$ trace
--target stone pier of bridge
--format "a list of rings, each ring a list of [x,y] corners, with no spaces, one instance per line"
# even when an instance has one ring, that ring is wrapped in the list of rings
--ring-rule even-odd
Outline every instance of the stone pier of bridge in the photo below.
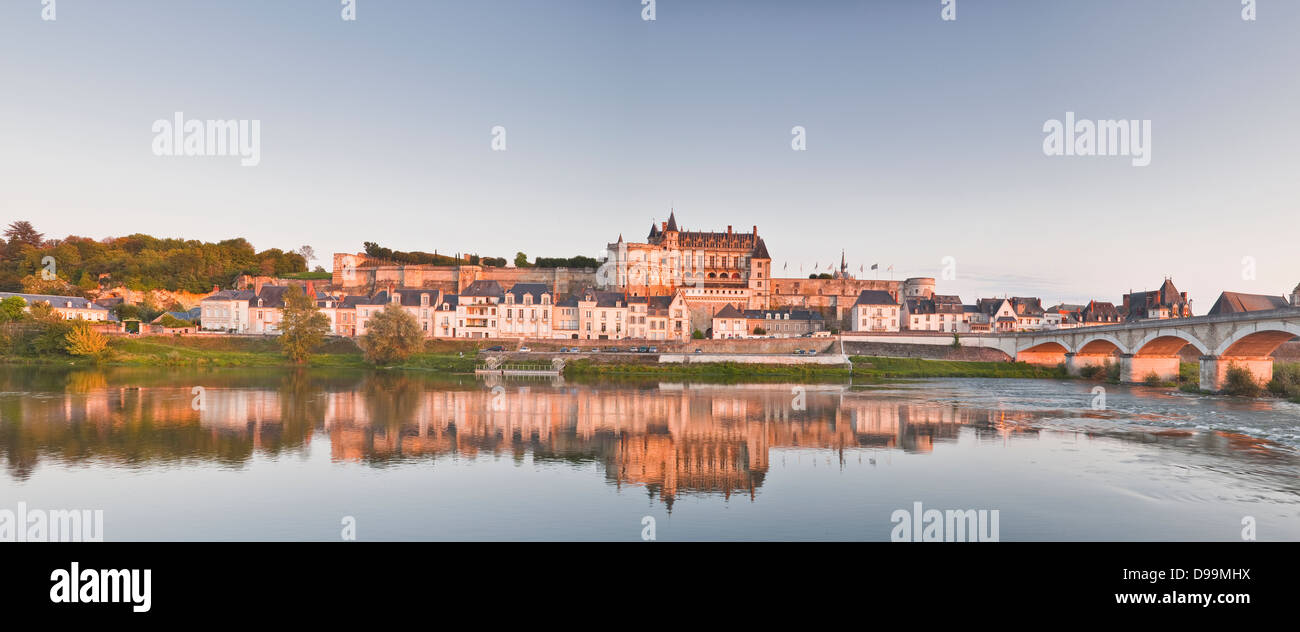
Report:
[[[1177,380],[1180,372],[1180,358],[1176,356],[1143,356],[1131,354],[1121,354],[1119,358],[1120,362],[1120,382],[1133,384],[1144,383],[1148,377],[1153,375],[1161,382],[1172,382]]]
[[[1227,384],[1227,374],[1229,369],[1235,366],[1248,370],[1259,385],[1266,385],[1272,380],[1273,372],[1273,358],[1266,356],[1261,357],[1237,356],[1201,356],[1200,361],[1200,386],[1201,390],[1213,392],[1221,392]]]

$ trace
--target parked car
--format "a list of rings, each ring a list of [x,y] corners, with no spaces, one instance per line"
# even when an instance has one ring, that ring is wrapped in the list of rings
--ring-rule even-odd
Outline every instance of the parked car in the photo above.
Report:
[[[503,346],[499,345],[494,345],[483,349],[483,351],[490,352],[501,352],[505,350]]]
[[[644,353],[650,352],[649,351],[649,347],[641,346],[643,347],[639,347],[639,352]]]
[[[696,348],[693,353],[697,354],[701,354],[703,353],[702,349],[698,348]]]
[[[803,355],[807,352],[803,349],[796,349],[794,353],[799,355]]]
[[[816,355],[817,353],[818,352],[814,349],[807,350],[809,355]]]
[[[528,347],[524,346],[518,349],[519,352],[529,352],[532,350]]]
[[[648,352],[651,353],[658,353],[657,347],[648,347]]]

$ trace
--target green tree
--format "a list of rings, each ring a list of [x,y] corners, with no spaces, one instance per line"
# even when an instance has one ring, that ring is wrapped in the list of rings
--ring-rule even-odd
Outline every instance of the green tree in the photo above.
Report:
[[[373,364],[392,364],[404,360],[421,347],[423,343],[423,334],[417,321],[409,312],[397,305],[390,303],[379,313],[369,319],[366,325],[367,331],[361,338],[359,342],[367,361]]]
[[[691,335],[692,339],[700,340],[705,338],[705,334],[701,331],[699,329],[695,329]]]
[[[291,286],[283,293],[284,305],[279,342],[284,352],[293,362],[301,364],[307,361],[313,351],[321,345],[330,330],[329,319],[317,308],[314,297],[308,295],[298,286]]]
[[[0,322],[16,321],[23,318],[26,305],[26,301],[22,297],[14,296],[0,301]]]
[[[516,268],[524,268],[531,267],[529,263],[528,258],[526,254],[522,252],[517,252],[514,260],[514,264]]]

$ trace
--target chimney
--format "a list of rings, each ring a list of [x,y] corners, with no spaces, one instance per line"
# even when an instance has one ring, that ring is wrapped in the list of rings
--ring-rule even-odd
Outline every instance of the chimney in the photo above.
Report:
[[[662,232],[666,232],[667,228],[667,221],[663,221],[662,223],[661,221],[661,230]]]
[[[730,225],[728,225],[727,228],[727,234],[730,235],[731,235],[733,231],[733,227]]]
[[[752,233],[756,238],[757,236],[757,227],[755,224],[752,229]]]
[[[260,277],[254,277],[254,291],[255,295],[260,295],[261,290],[263,285],[263,282]]]

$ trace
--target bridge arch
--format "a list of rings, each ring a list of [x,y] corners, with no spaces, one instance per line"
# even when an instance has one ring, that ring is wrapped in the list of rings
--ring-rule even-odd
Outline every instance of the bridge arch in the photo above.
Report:
[[[1114,337],[1108,334],[1095,334],[1088,336],[1080,343],[1075,351],[1077,354],[1088,355],[1111,355],[1117,353],[1128,353],[1126,346]]]
[[[1244,327],[1231,335],[1213,352],[1214,356],[1261,357],[1270,356],[1280,345],[1300,335],[1300,325],[1281,321],[1269,323],[1259,323],[1252,327]]]
[[[1048,340],[1036,344],[1026,343],[1025,347],[1017,350],[1015,357],[1016,361],[1045,366],[1054,366],[1066,362],[1066,355],[1070,350],[1063,342]]]
[[[1190,344],[1194,347],[1203,355],[1210,355],[1211,351],[1208,346],[1195,337],[1186,332],[1178,330],[1159,330],[1149,334],[1133,346],[1132,353],[1139,356],[1175,356],[1186,346]]]
[[[1023,346],[1017,349],[1017,353],[1024,353],[1028,352],[1041,353],[1060,353],[1062,354],[1071,352],[1069,346],[1063,341],[1048,340],[1050,341],[1034,343],[1027,343]]]

